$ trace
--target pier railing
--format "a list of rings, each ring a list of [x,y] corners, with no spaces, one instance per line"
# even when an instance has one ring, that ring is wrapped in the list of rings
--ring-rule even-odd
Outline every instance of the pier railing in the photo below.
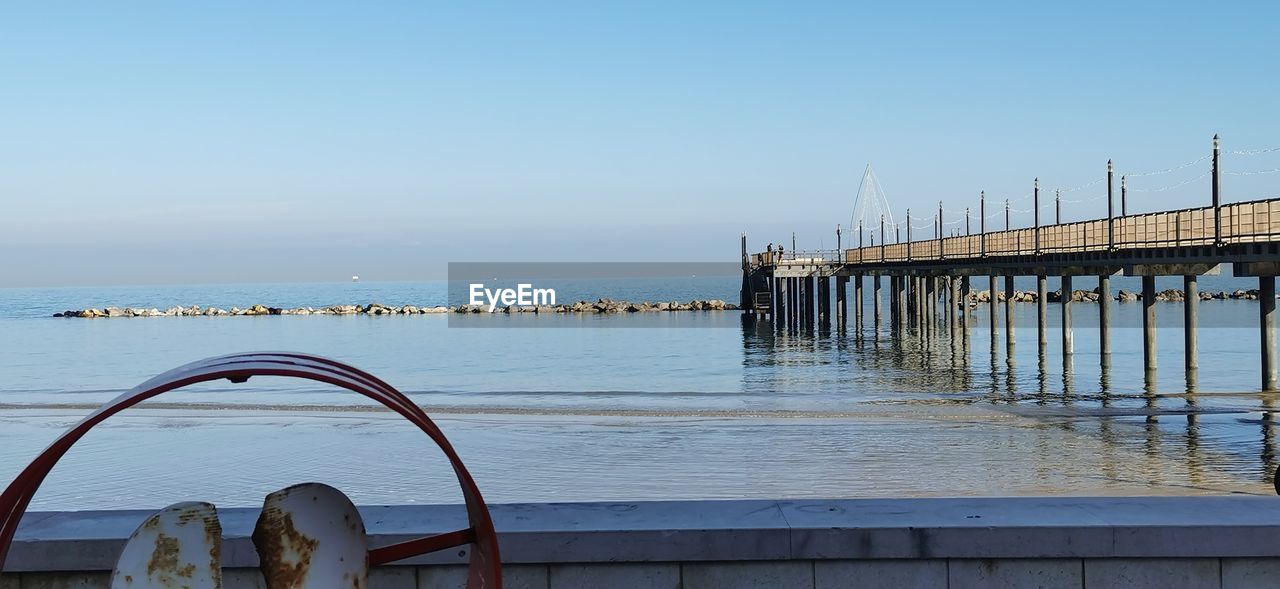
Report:
[[[1020,257],[1050,254],[1135,250],[1171,246],[1219,246],[1280,241],[1280,198],[1227,204],[1217,207],[1203,207],[1140,214],[952,237],[918,240],[853,248],[838,252],[834,250],[791,251],[756,254],[753,262],[760,265],[841,263],[864,264],[1004,257]]]

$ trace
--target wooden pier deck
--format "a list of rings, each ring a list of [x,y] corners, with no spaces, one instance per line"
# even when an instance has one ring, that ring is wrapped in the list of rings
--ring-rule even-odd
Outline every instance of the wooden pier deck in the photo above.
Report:
[[[1062,351],[1065,358],[1074,354],[1071,330],[1072,278],[1091,277],[1098,279],[1102,365],[1110,365],[1110,276],[1142,276],[1142,293],[1145,369],[1152,376],[1156,368],[1155,277],[1183,276],[1185,370],[1197,370],[1198,276],[1219,274],[1222,264],[1230,264],[1236,277],[1257,277],[1258,287],[1262,391],[1277,390],[1275,276],[1280,273],[1280,198],[1221,204],[1219,148],[1215,137],[1211,174],[1211,206],[1131,215],[1113,216],[1113,175],[1108,165],[1107,189],[1108,217],[1046,226],[1039,223],[1039,186],[1035,192],[1036,223],[1030,227],[997,231],[987,231],[985,202],[978,215],[978,232],[939,238],[937,227],[930,239],[912,239],[909,220],[906,240],[888,244],[882,222],[876,244],[836,250],[747,252],[745,234],[742,239],[743,308],[773,321],[779,329],[810,329],[848,322],[847,287],[852,279],[854,290],[854,323],[864,325],[864,279],[871,279],[873,325],[929,333],[944,326],[962,334],[969,330],[971,276],[988,276],[990,324],[993,348],[998,334],[999,278],[1003,278],[1005,339],[1011,350],[1015,336],[1013,321],[1014,276],[1037,276],[1038,340],[1042,352],[1048,339],[1046,277],[1061,277]],[[830,281],[836,281],[833,312]],[[888,278],[888,293],[883,293],[882,278]]]

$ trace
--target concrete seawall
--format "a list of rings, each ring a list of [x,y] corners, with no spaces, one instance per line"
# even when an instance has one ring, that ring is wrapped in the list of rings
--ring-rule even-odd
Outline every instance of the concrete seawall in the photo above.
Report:
[[[1220,587],[1226,589],[1280,586],[1280,498],[1223,496],[1219,497],[883,499],[815,501],[710,501],[497,505],[491,507],[501,538],[507,588],[629,587],[700,588],[989,587]],[[149,512],[141,511],[37,512],[26,515],[0,579],[0,589],[43,589],[108,586],[108,573],[125,539]],[[361,507],[373,545],[466,526],[461,506]],[[464,547],[379,568],[371,576],[371,589],[409,589],[462,586],[467,552]],[[220,509],[224,532],[225,588],[263,588],[250,537],[257,509]]]

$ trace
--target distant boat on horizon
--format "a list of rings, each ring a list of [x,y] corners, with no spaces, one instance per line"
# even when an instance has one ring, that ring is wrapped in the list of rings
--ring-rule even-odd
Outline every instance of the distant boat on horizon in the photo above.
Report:
[[[359,282],[359,277],[358,275],[354,275],[351,277],[351,281],[354,282]]]

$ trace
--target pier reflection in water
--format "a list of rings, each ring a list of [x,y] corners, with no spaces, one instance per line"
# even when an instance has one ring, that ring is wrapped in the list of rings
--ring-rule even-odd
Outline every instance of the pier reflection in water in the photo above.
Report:
[[[1180,332],[1169,329],[1169,345],[1161,346],[1160,357],[1169,356],[1167,371],[1144,370],[1141,329],[1113,329],[1110,362],[1099,361],[1097,330],[1084,326],[1097,325],[1096,308],[1076,308],[1074,355],[1036,345],[1035,307],[1015,304],[1015,334],[1021,345],[1000,341],[1005,331],[988,329],[990,318],[982,304],[972,310],[968,329],[951,330],[940,313],[933,328],[912,325],[901,331],[867,321],[846,330],[837,318],[831,330],[778,329],[766,319],[747,318],[743,323],[747,367],[811,362],[815,365],[850,364],[858,369],[848,372],[818,371],[831,381],[809,376],[809,386],[860,391],[860,397],[877,397],[867,387],[886,392],[870,402],[907,407],[969,406],[989,408],[1026,418],[1040,427],[1058,429],[1094,439],[1101,445],[1095,475],[1107,481],[1202,492],[1207,490],[1270,493],[1277,466],[1275,439],[1276,392],[1247,391],[1239,373],[1256,372],[1254,333],[1235,327],[1201,327],[1202,368],[1182,371]],[[1054,468],[1072,459],[1071,448],[1034,448],[1044,459],[1031,469]],[[1258,311],[1235,304],[1209,311],[1227,315]],[[1227,490],[1222,483],[1234,479],[1237,488]],[[871,374],[875,382],[861,382]]]
[[[1257,315],[1256,301],[1216,301],[1202,306],[1201,359],[1194,392],[1187,394],[1178,329],[1160,346],[1160,372],[1144,387],[1140,329],[1115,329],[1111,368],[1102,370],[1088,304],[1076,305],[1076,351],[1066,371],[1056,336],[1040,358],[1033,305],[1016,305],[1017,343],[1010,359],[1001,328],[993,354],[985,305],[969,314],[970,328],[955,337],[944,327],[921,339],[913,330],[897,336],[870,320],[817,333],[779,332],[730,312],[591,316],[607,329],[450,329],[443,317],[348,318],[280,317],[241,320],[85,321],[1,317],[6,368],[0,398],[0,480],[7,480],[70,423],[141,379],[190,360],[245,348],[305,350],[346,360],[396,384],[438,419],[494,502],[722,498],[1273,493],[1268,482],[1274,465],[1274,396],[1257,394],[1257,330],[1221,328],[1212,313]],[[193,497],[217,499],[219,505],[260,505],[262,494],[302,480],[328,481],[370,504],[450,501],[442,492],[456,488],[445,465],[432,468],[433,454],[411,451],[388,456],[387,448],[419,448],[419,436],[395,415],[351,406],[351,395],[263,378],[249,385],[202,387],[167,398],[174,406],[139,408],[105,423],[54,472],[33,505],[38,509],[154,507]],[[1116,304],[1116,324],[1141,307]],[[1179,318],[1176,303],[1160,308],[1161,316]]]

